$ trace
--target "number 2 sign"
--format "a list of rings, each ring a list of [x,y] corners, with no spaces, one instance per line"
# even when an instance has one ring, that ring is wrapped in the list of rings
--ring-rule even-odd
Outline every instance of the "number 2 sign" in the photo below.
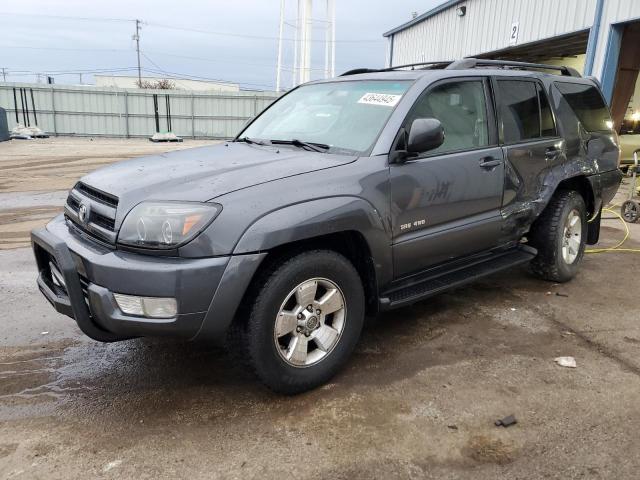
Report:
[[[519,30],[519,22],[513,22],[511,26],[509,42],[510,45],[514,45],[517,43]]]

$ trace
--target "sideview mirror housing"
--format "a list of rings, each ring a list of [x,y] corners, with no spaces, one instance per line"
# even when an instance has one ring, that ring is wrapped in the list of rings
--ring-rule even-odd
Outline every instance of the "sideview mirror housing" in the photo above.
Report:
[[[445,139],[445,133],[440,121],[434,118],[419,118],[412,121],[409,132],[407,144],[407,154],[417,154],[437,148],[443,144]]]

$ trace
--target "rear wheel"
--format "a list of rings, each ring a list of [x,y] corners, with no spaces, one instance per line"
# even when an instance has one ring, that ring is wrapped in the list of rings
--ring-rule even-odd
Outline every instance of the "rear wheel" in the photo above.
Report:
[[[587,230],[586,205],[581,195],[575,191],[560,191],[555,194],[546,208],[533,225],[529,234],[529,243],[538,250],[538,254],[531,264],[532,271],[538,276],[547,280],[559,282],[566,282],[575,276],[583,257],[584,253]]]
[[[253,289],[249,290],[245,299],[246,303],[238,321],[233,327],[235,339],[230,348],[240,349],[245,362],[264,384],[276,392],[293,395],[325,383],[343,366],[355,347],[363,325],[365,305],[363,287],[357,271],[345,257],[332,251],[316,250],[299,254],[262,273]]]

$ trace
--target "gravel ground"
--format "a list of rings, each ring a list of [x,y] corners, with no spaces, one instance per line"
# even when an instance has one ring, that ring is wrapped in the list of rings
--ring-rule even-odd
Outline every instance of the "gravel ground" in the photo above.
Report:
[[[640,468],[640,328],[635,289],[640,265],[640,255],[629,253],[588,254],[580,274],[571,283],[559,285],[536,280],[522,267],[369,321],[353,360],[328,386],[294,397],[280,397],[265,390],[232,363],[224,353],[205,344],[166,340],[142,339],[102,345],[82,337],[71,319],[56,314],[36,290],[33,257],[27,247],[0,251],[0,309],[5,317],[0,335],[0,478],[191,478],[335,478],[356,479],[429,478],[440,479],[551,478],[636,479]],[[65,196],[23,182],[19,205],[29,213],[38,208],[57,207]],[[619,220],[604,220],[602,245],[614,245],[625,233]],[[35,164],[46,149],[36,153],[25,143],[11,146],[27,162]],[[640,249],[640,225],[632,225],[627,247]],[[519,423],[509,428],[495,427],[494,420],[514,413]],[[568,355],[576,357],[576,369],[558,367],[552,359]],[[0,200],[0,210],[14,208],[10,200]],[[0,143],[0,166],[7,160]],[[39,212],[38,223],[53,212]],[[65,186],[73,184],[73,174],[69,173]],[[137,151],[140,142],[131,142],[131,151]],[[123,157],[133,156],[122,146]]]

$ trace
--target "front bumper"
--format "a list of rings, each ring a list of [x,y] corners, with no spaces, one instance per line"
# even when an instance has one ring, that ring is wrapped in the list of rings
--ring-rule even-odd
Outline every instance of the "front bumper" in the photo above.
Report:
[[[39,273],[37,282],[40,290],[57,311],[75,319],[80,329],[91,338],[102,341],[113,341],[136,336],[153,336],[166,335],[192,339],[204,331],[203,337],[221,337],[230,323],[248,282],[246,278],[237,279],[238,270],[252,277],[263,255],[228,256],[196,259],[144,255],[110,249],[70,232],[62,215],[51,221],[46,228],[33,231],[31,237]],[[142,296],[177,298],[178,312],[175,318],[154,319],[123,314],[117,305],[113,293]],[[225,295],[215,295],[225,281]],[[225,313],[222,317],[215,312]],[[55,275],[63,277],[55,280]],[[206,317],[207,325],[203,324]]]

